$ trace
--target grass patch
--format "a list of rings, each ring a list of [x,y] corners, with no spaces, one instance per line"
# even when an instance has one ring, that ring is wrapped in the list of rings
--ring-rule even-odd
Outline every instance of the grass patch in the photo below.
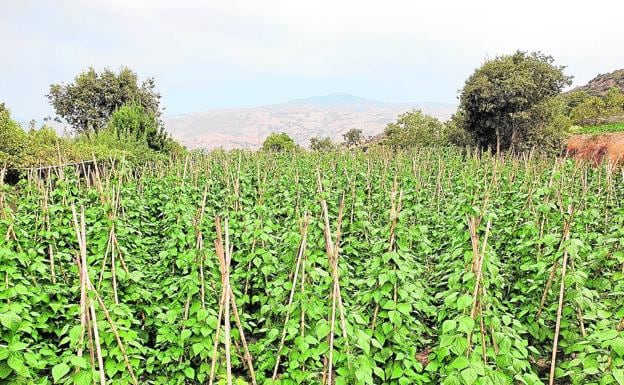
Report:
[[[593,126],[583,127],[580,133],[585,134],[600,134],[607,133],[620,132],[624,131],[624,121],[619,123],[615,123]]]

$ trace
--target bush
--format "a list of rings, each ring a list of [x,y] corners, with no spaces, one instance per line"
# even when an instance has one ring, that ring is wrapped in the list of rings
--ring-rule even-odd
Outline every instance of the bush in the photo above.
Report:
[[[321,152],[326,151],[330,151],[336,148],[335,144],[332,142],[331,138],[327,137],[323,138],[318,137],[314,137],[310,139],[310,149],[313,151],[317,151]]]
[[[463,145],[470,142],[470,135],[467,133],[454,122],[450,123],[444,123],[434,117],[424,114],[419,109],[400,115],[395,123],[390,123],[384,131],[384,137],[382,144],[393,147],[405,148],[414,147],[421,147],[441,145]]]
[[[361,143],[363,140],[362,130],[360,129],[352,128],[344,134],[343,135],[344,143],[349,147],[355,146]]]
[[[9,109],[2,103],[0,106],[0,169],[5,167],[10,169],[19,167],[22,155],[27,145],[27,136],[21,126],[11,118]]]
[[[261,148],[265,151],[280,152],[290,152],[296,150],[297,146],[292,138],[285,133],[271,133],[265,140]]]
[[[118,136],[116,132],[112,130],[104,130],[95,135],[89,137],[82,135],[75,140],[75,145],[74,152],[77,158],[86,160],[90,160],[94,157],[99,160],[106,160],[127,161],[134,165],[141,165],[146,163],[155,161],[166,160],[167,156],[151,149],[144,140],[135,138],[131,136],[123,137]]]
[[[594,125],[604,123],[614,123],[618,121],[624,121],[624,94],[619,88],[613,88],[604,96],[593,96],[583,91],[572,92],[564,96],[567,112],[574,124],[581,125]]]
[[[106,128],[115,133],[119,139],[123,139],[128,138],[139,142],[146,143],[148,147],[156,151],[165,151],[169,139],[166,134],[162,125],[154,113],[147,110],[139,104],[132,102],[125,104],[113,112]]]

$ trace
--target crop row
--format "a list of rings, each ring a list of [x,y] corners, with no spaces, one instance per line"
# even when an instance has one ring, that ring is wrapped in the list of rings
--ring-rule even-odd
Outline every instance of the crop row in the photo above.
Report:
[[[0,205],[0,382],[20,384],[200,384],[210,383],[267,384],[608,384],[624,385],[624,220],[622,173],[608,166],[592,167],[566,160],[520,159],[430,150],[412,153],[353,153],[276,155],[219,152],[170,164],[131,170],[123,165],[87,170],[87,178],[68,168],[42,179],[33,176],[15,186],[2,186]]]

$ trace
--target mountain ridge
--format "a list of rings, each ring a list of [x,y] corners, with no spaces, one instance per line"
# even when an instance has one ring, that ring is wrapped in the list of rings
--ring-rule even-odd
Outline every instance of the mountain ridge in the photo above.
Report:
[[[599,74],[584,85],[576,87],[568,92],[584,91],[593,96],[605,96],[609,90],[613,88],[617,88],[624,92],[624,69],[617,69],[617,70],[604,74]]]
[[[299,144],[307,147],[311,138],[316,136],[329,137],[335,141],[341,141],[344,133],[352,128],[360,128],[365,136],[372,136],[381,133],[387,124],[396,120],[399,114],[415,109],[420,109],[424,112],[444,120],[448,119],[454,113],[456,106],[450,103],[438,102],[418,102],[388,103],[339,92],[326,95],[295,99],[282,103],[253,107],[221,109],[213,109],[204,111],[166,116],[163,119],[168,132],[176,139],[189,148],[197,148],[209,150],[221,147],[225,149],[241,148],[252,149],[259,148],[266,137],[273,132],[286,132]]]

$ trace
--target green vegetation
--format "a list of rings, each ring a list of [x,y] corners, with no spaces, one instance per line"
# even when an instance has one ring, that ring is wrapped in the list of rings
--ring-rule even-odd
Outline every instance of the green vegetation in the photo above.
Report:
[[[361,129],[352,128],[344,134],[343,133],[343,138],[344,142],[347,147],[352,147],[358,145],[362,143],[364,139]]]
[[[285,133],[271,133],[265,140],[263,143],[262,148],[264,151],[275,152],[290,152],[295,151],[298,147],[292,138]]]
[[[310,139],[310,149],[313,151],[330,151],[335,149],[338,147],[332,142],[331,138],[327,137],[323,138],[318,137],[314,137]]]
[[[129,138],[146,143],[148,147],[156,151],[162,151],[166,149],[169,138],[167,136],[162,126],[153,112],[148,111],[141,105],[132,102],[123,105],[113,112],[109,120],[107,128],[111,131],[117,134],[119,139]]]
[[[563,104],[557,99],[563,88],[571,83],[571,78],[563,73],[564,67],[555,66],[553,57],[538,53],[527,53],[518,51],[514,54],[502,56],[489,60],[479,68],[468,78],[460,96],[460,108],[463,128],[472,133],[477,144],[481,147],[496,150],[526,151],[534,147],[545,152],[558,150],[569,126],[564,113]]]
[[[607,92],[604,96],[593,96],[585,92],[581,91],[572,92],[563,96],[567,107],[570,118],[575,125],[605,125],[609,123],[613,123],[624,122],[624,93],[616,87]]]
[[[78,135],[74,138],[66,137],[59,137],[52,128],[45,126],[35,129],[31,129],[27,132],[11,118],[8,110],[4,106],[0,112],[0,168],[6,168],[8,173],[16,175],[25,174],[28,169],[68,163],[76,163],[95,159],[110,162],[125,160],[136,166],[151,162],[158,161],[167,162],[169,158],[184,155],[185,150],[173,140],[166,137],[159,143],[164,146],[157,150],[150,145],[149,136],[145,134],[138,136],[128,131],[120,131],[116,129],[119,119],[112,123],[110,129],[100,130],[97,134],[85,135]],[[132,129],[133,125],[127,125],[128,129]],[[125,111],[121,109],[120,115]]]
[[[583,134],[602,134],[607,133],[624,132],[624,122],[622,123],[617,123],[600,125],[594,126],[583,127],[577,132]]]
[[[0,382],[11,384],[196,384],[208,383],[213,361],[217,383],[226,384],[228,356],[235,384],[284,384],[339,384],[543,384],[548,382],[552,352],[556,351],[555,384],[622,384],[624,373],[624,205],[622,173],[571,162],[516,158],[422,149],[417,152],[387,151],[314,153],[222,152],[152,167],[132,169],[122,162],[82,181],[70,169],[51,175],[49,181],[24,180],[15,188],[1,186],[0,195]],[[253,376],[247,365],[246,348],[252,357]]]
[[[158,118],[160,114],[160,96],[155,89],[155,80],[151,77],[139,84],[138,75],[126,67],[122,67],[118,73],[106,68],[100,74],[92,68],[76,76],[73,83],[65,84],[64,83],[51,85],[47,96],[57,115],[67,121],[74,129],[78,133],[87,135],[96,134],[106,126],[112,113],[125,104],[133,102],[142,106],[144,110]]]
[[[396,148],[426,147],[431,146],[463,146],[472,144],[472,139],[469,133],[457,126],[455,120],[448,122],[442,122],[438,119],[424,114],[420,110],[416,110],[400,115],[395,123],[389,124],[384,131],[384,136],[381,144]]]
[[[27,132],[11,118],[9,109],[1,102],[0,107],[0,168],[6,168],[8,173],[16,176],[23,175],[31,168],[96,160],[104,160],[108,162],[129,161],[131,165],[143,165],[148,162],[161,161],[167,162],[170,157],[184,156],[186,150],[167,135],[160,120],[159,101],[160,96],[154,91],[155,84],[153,79],[149,79],[138,86],[136,73],[124,67],[118,74],[106,69],[100,75],[92,69],[77,76],[74,83],[67,85],[52,85],[49,98],[58,115],[66,119],[75,129],[75,137],[59,137],[51,127],[43,126],[36,129],[34,121]]]

